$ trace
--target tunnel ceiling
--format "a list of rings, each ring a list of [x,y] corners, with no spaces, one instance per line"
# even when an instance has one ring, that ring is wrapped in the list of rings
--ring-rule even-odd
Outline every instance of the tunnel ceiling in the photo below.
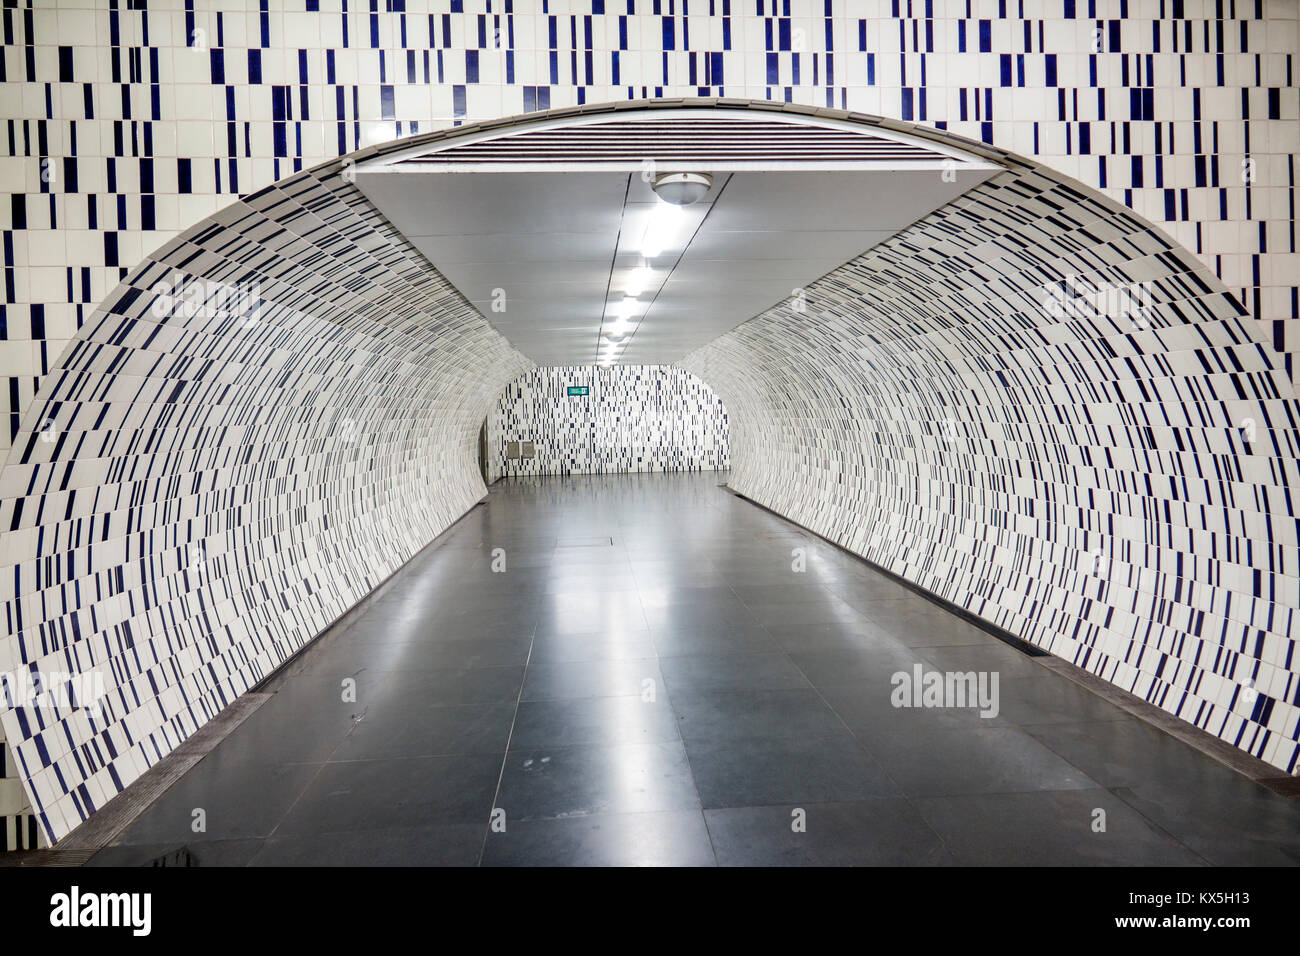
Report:
[[[901,134],[793,117],[754,117],[752,111],[678,109],[610,119],[606,116],[544,119],[387,156],[358,168],[357,187],[516,348],[542,365],[670,363],[767,309],[983,182],[1001,167],[956,150]],[[714,178],[705,199],[679,210],[657,199],[649,183],[655,173],[704,171]],[[647,247],[647,232],[663,231],[660,255]],[[664,212],[677,213],[676,221],[662,223]]]

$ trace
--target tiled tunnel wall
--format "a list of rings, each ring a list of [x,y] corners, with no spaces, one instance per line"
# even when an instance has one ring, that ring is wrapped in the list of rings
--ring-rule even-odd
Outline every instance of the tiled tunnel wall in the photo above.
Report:
[[[0,97],[5,125],[0,164],[9,201],[0,203],[0,248],[5,276],[0,315],[0,376],[4,381],[0,453],[17,438],[40,385],[115,286],[147,253],[239,197],[356,148],[443,127],[551,107],[651,97],[731,96],[852,109],[942,128],[1028,156],[1108,194],[1161,226],[1219,276],[1256,322],[1294,381],[1300,381],[1295,222],[1295,153],[1300,145],[1300,8],[1290,0],[772,0],[697,5],[631,0],[498,4],[483,0],[284,0],[223,0],[215,4],[17,1],[0,9]]]
[[[0,598],[9,630],[0,647],[0,674],[44,674],[46,694],[28,697],[20,686],[0,718],[42,827],[52,841],[60,838],[322,630],[467,510],[486,491],[474,462],[479,426],[502,387],[530,365],[368,204],[336,163],[261,191],[166,245],[137,268],[91,318],[43,392],[0,478],[5,548]]]
[[[38,827],[35,815],[30,812],[30,803],[23,788],[23,783],[8,745],[0,740],[0,851],[34,849],[47,845],[43,835]]]
[[[1205,266],[1105,196],[1087,196],[1055,174],[1006,159],[1011,168],[808,287],[805,301],[778,306],[689,355],[681,364],[715,386],[730,410],[733,439],[731,488],[1012,633],[1105,678],[1285,771],[1294,772],[1300,748],[1300,661],[1296,657],[1300,556],[1300,404],[1261,332]],[[1128,289],[1129,297],[1084,295],[1079,290]]]
[[[706,384],[685,370],[671,366],[547,367],[533,368],[505,388],[488,419],[490,477],[525,475],[566,475],[719,470],[728,467],[727,417],[722,402]],[[508,442],[533,442],[533,458],[507,458]],[[587,389],[586,395],[568,395],[571,387]]]

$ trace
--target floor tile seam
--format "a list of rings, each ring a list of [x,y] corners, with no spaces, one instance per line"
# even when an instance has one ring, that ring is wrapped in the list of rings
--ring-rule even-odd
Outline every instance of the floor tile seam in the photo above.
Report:
[[[1103,783],[1090,774],[1087,774],[1064,754],[1048,742],[1030,734],[1038,743],[1071,767],[1097,783],[1096,789],[1103,790],[1120,801],[1135,813],[1149,826],[1168,837],[1177,845],[1210,865],[1215,865],[1182,841],[1177,835],[1144,812],[1137,806],[1117,791],[1128,788]],[[1149,726],[1143,721],[1142,726]],[[1045,726],[1041,724],[1029,726]]]
[[[690,753],[682,736],[679,723],[677,711],[672,702],[672,696],[665,681],[664,692],[667,706],[672,715],[674,728],[676,732],[676,739],[683,755],[691,782],[692,789],[694,793],[709,842],[709,847],[715,866],[719,865],[717,853],[712,832],[705,815],[702,796],[694,767],[691,761]]]
[[[940,844],[949,858],[955,861],[958,857],[941,834],[936,831],[928,819],[921,813],[911,796],[888,769],[876,754],[854,730],[840,713],[823,695],[820,688],[813,684],[813,689],[819,699],[836,717],[860,749],[869,756],[902,799],[906,800],[913,811]],[[795,666],[799,668],[799,664],[791,659]]]
[[[491,836],[494,815],[497,809],[502,785],[511,752],[510,746],[527,682],[533,647],[536,639],[536,624],[530,637],[528,654],[523,667],[523,671],[505,744],[505,751],[503,755],[488,813],[488,819],[484,824],[484,832],[476,865],[481,868],[484,864],[488,840]]]

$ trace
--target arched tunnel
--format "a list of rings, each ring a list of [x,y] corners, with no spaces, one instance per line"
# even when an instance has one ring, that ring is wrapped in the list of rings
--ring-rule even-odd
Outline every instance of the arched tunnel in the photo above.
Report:
[[[1186,816],[1172,791],[1286,777],[1297,771],[1300,668],[1295,659],[1300,408],[1280,354],[1208,265],[1134,210],[1039,161],[919,123],[755,99],[687,98],[575,106],[402,137],[284,177],[205,218],[130,268],[42,379],[3,469],[5,669],[12,687],[0,724],[44,843],[74,847],[105,810],[182,762],[117,850],[280,845],[289,861],[309,843],[346,858],[348,832],[385,860],[398,828],[440,827],[439,853],[466,843],[465,862],[493,858],[492,820],[500,809],[519,835],[503,857],[581,845],[582,819],[607,819],[600,852],[641,847],[652,861],[695,862],[699,833],[716,861],[743,861],[764,813],[882,799],[910,861],[989,852],[953,836],[967,816],[1021,822],[1035,793],[1100,800],[1121,824]],[[184,788],[202,772],[257,784],[262,807],[281,805],[273,837],[253,807],[196,837]],[[1248,861],[1296,858],[1296,817],[1283,798],[1258,787],[1236,800],[1265,822],[1224,835]],[[1154,841],[1129,834],[1098,861],[1184,863],[1215,840],[1199,831]],[[992,679],[995,697],[926,712],[929,674]],[[701,176],[703,197],[679,207],[653,195],[663,173]],[[39,700],[16,693],[22,675],[47,682]],[[1150,781],[1129,766],[1179,766]],[[415,800],[411,758],[428,762]],[[665,204],[672,224],[652,238]]]

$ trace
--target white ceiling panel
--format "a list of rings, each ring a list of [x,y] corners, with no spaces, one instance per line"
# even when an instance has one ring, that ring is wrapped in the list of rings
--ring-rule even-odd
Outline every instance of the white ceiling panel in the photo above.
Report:
[[[595,364],[603,332],[610,332],[634,269],[645,266],[641,292],[620,338],[619,361],[653,364],[669,363],[780,302],[996,173],[993,169],[876,169],[864,170],[742,171],[716,176],[708,195],[673,219],[664,216],[647,183],[636,172],[497,172],[359,171],[357,186],[512,344],[540,364]],[[654,221],[668,240],[659,256],[644,258],[647,225]],[[495,289],[506,290],[506,311],[492,312]]]
[[[412,243],[439,268],[466,264],[529,262],[534,263],[545,262],[561,264],[572,261],[612,261],[617,234],[555,232],[549,234],[469,235],[454,237],[412,237]],[[455,282],[449,270],[442,269]]]
[[[874,231],[807,231],[785,230],[747,231],[723,231],[706,228],[701,230],[692,243],[691,252],[714,260],[741,259],[783,262],[792,251],[802,259],[836,260],[839,265],[893,235],[894,230]]]
[[[511,288],[553,288],[558,290],[568,286],[590,288],[592,283],[603,283],[609,279],[609,262],[602,260],[573,260],[566,262],[564,270],[557,271],[553,261],[514,261],[509,263],[510,273],[508,277],[504,276],[501,262],[472,263],[458,263],[456,271],[464,292],[476,286],[489,290],[503,286],[507,277]]]
[[[427,174],[391,172],[366,172],[357,178],[368,198],[408,237],[439,236],[545,234],[556,232],[604,234],[617,229],[629,176],[621,173],[550,173],[544,177],[545,188],[539,190],[537,174],[495,173],[488,175],[471,173]]]
[[[677,264],[672,273],[672,282],[677,283],[729,281],[736,283],[770,279],[783,282],[795,279],[803,279],[820,269],[824,271],[825,259],[800,259],[788,258],[780,261],[743,259],[739,260],[711,259],[693,255]]]
[[[795,233],[868,230],[894,232],[915,222],[919,216],[952,200],[988,175],[983,171],[952,171],[953,182],[945,182],[941,171],[910,170],[870,171],[811,174],[804,172],[755,172],[732,176],[709,218],[709,229],[724,232],[768,231],[777,228]]]

